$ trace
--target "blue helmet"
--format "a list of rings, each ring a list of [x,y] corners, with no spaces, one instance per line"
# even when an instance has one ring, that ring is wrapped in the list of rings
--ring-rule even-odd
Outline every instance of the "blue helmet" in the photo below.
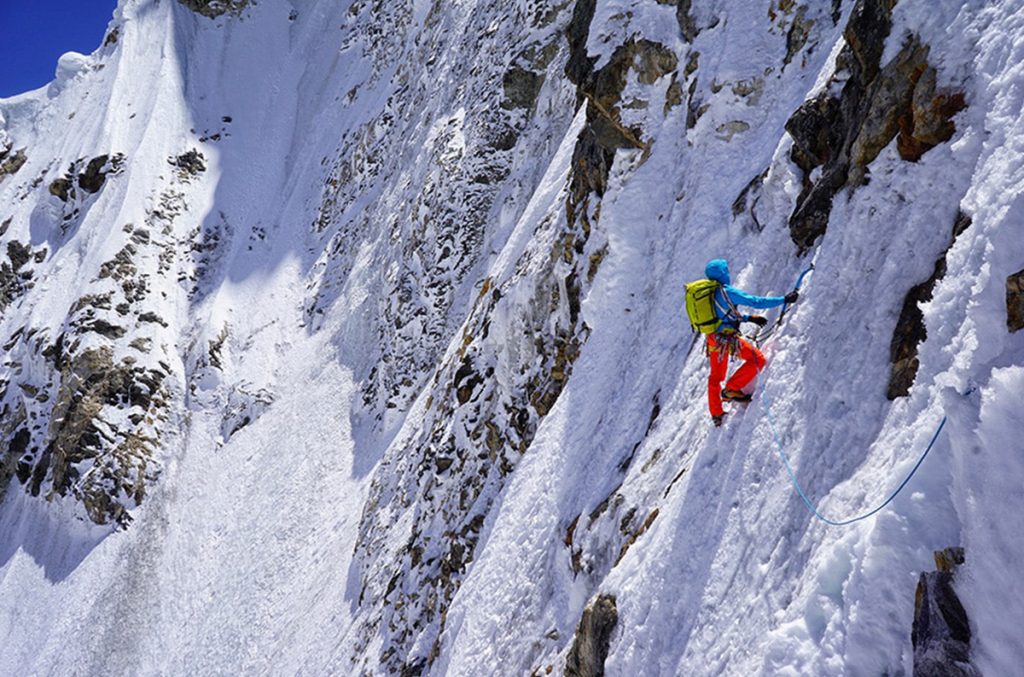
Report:
[[[709,261],[705,268],[705,276],[709,279],[716,281],[724,285],[730,284],[730,276],[727,262],[723,259],[720,258]]]

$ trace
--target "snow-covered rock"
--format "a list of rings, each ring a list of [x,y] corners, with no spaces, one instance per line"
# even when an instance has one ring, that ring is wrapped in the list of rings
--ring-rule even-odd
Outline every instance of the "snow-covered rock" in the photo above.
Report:
[[[91,55],[64,55],[51,86],[0,102],[0,674],[110,674],[910,674],[916,586],[920,576],[954,591],[969,624],[970,671],[1006,675],[1024,660],[1017,576],[1022,515],[1019,404],[1024,351],[1020,304],[1024,241],[1019,235],[1024,29],[1022,2],[639,0],[468,2],[120,0],[102,45]],[[682,311],[682,287],[713,257],[728,257],[737,285],[758,293],[784,293],[813,261],[799,301],[763,348],[770,361],[750,406],[732,405],[723,428],[711,427],[705,398],[707,360]],[[778,451],[818,510],[838,521],[870,511],[900,485],[945,416],[946,426],[914,478],[883,512],[843,528],[815,520],[793,488]],[[932,553],[955,546],[967,553],[955,579],[932,576]]]

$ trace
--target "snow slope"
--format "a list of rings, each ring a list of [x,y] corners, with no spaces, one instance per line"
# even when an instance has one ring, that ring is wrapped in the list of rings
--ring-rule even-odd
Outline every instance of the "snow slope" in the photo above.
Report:
[[[1009,674],[1024,658],[1016,563],[1020,558],[1024,334],[1007,332],[1006,278],[1024,266],[1020,203],[1024,10],[1016,0],[896,4],[878,65],[898,62],[919,39],[940,91],[964,94],[952,136],[908,162],[905,137],[889,138],[864,162],[868,179],[835,190],[824,233],[802,248],[788,223],[809,186],[827,181],[832,164],[801,168],[787,123],[809,98],[839,94],[857,68],[844,65],[844,31],[871,2],[565,2],[455,3],[301,0],[249,3],[209,19],[172,0],[121,0],[105,43],[93,55],[64,57],[50,86],[0,103],[0,230],[9,271],[0,276],[0,411],[5,489],[0,514],[0,674],[564,674],[584,607],[598,595],[614,595],[617,613],[603,666],[607,674],[910,675],[915,585],[939,548],[965,547],[955,587],[972,624],[971,663],[983,674]],[[722,428],[711,427],[705,402],[706,359],[681,310],[682,288],[716,256],[728,257],[736,285],[757,293],[784,293],[811,261],[815,267],[781,330],[762,346],[770,362],[751,405],[733,405]],[[926,331],[909,395],[888,400],[892,344],[908,291],[928,279],[943,256],[946,269],[921,307]],[[869,511],[899,485],[946,415],[947,427],[907,489],[879,515],[840,529],[816,521],[791,487],[767,424],[769,407],[800,483],[824,514],[839,520]],[[971,223],[953,238],[961,214]]]

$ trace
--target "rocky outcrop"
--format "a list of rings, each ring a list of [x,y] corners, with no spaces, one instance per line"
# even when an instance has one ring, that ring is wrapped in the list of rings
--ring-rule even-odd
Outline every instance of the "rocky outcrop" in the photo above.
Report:
[[[947,254],[958,236],[972,224],[971,217],[960,211],[954,223],[952,238],[947,250],[936,260],[932,274],[927,280],[911,288],[905,297],[890,346],[891,371],[887,391],[887,399],[892,400],[898,397],[906,396],[914,382],[919,366],[917,354],[919,344],[926,339],[927,335],[920,304],[931,300],[935,284],[944,277],[947,267]]]
[[[623,97],[627,77],[632,70],[641,84],[651,85],[664,76],[674,73],[678,65],[678,58],[673,51],[661,44],[647,40],[631,38],[614,51],[608,63],[597,71],[593,70],[595,59],[577,54],[567,63],[566,74],[576,84],[579,100],[587,102],[587,125],[578,144],[574,167],[583,162],[589,171],[576,175],[599,195],[603,194],[608,171],[618,149],[649,149],[649,141],[644,141],[641,127],[624,122],[622,117]],[[631,99],[630,105],[644,107]]]
[[[143,501],[148,484],[155,480],[158,466],[154,457],[160,440],[159,427],[166,421],[169,396],[165,383],[167,372],[163,367],[147,367],[129,354],[117,361],[110,346],[84,347],[62,335],[39,353],[56,372],[51,382],[19,381],[20,394],[5,388],[3,406],[7,447],[0,461],[9,471],[0,476],[4,482],[13,473],[32,495],[47,498],[72,497],[81,503],[87,516],[96,523],[126,526],[131,520],[129,510]],[[30,352],[38,343],[22,333],[18,352],[21,360],[36,361]],[[13,369],[13,376],[23,379],[28,375],[20,368]]]
[[[620,529],[627,538],[622,545],[614,564],[616,567],[622,560],[628,551],[636,542],[650,527],[659,514],[659,510],[655,507],[647,516],[639,526],[634,530],[630,531],[630,526],[635,517],[635,509],[627,514],[623,519],[621,523]]]
[[[123,154],[118,153],[113,155],[101,155],[91,159],[87,162],[83,159],[79,159],[70,166],[65,176],[54,180],[49,187],[49,193],[63,202],[67,203],[74,200],[79,195],[79,191],[89,194],[98,193],[104,185],[108,175],[121,173],[125,159]]]
[[[0,318],[7,307],[33,286],[34,273],[30,266],[33,261],[37,263],[45,258],[47,252],[44,247],[33,252],[29,244],[23,244],[16,240],[10,240],[6,246],[7,260],[0,262]]]
[[[656,0],[661,4],[674,4],[676,8],[676,19],[683,39],[691,44],[703,30],[716,27],[721,20],[714,14],[699,16],[695,10],[693,0]],[[706,8],[704,14],[708,14]]]
[[[678,56],[665,45],[644,39],[629,38],[614,50],[607,64],[595,70],[597,59],[587,55],[586,42],[595,9],[595,2],[577,2],[567,34],[570,48],[570,56],[565,69],[566,76],[577,88],[578,103],[587,102],[587,124],[578,146],[574,166],[583,161],[590,171],[577,174],[599,195],[603,194],[606,176],[615,152],[620,149],[648,149],[649,141],[644,141],[642,129],[623,120],[622,107],[646,108],[646,101],[623,100],[627,78],[632,71],[640,84],[650,86],[665,76],[676,73]],[[674,77],[666,85],[666,99],[681,98],[681,87]]]
[[[784,64],[788,65],[798,53],[802,51],[806,45],[810,34],[814,24],[813,20],[807,18],[807,6],[801,5],[797,9],[786,35],[786,42],[787,52],[784,60]]]
[[[1007,326],[1008,330],[1012,333],[1024,329],[1024,269],[1007,277],[1006,288]]]
[[[378,541],[384,542],[402,510],[415,505],[408,543],[394,558],[373,558],[375,564],[363,574],[363,596],[385,602],[381,626],[403,628],[379,660],[394,671],[420,675],[440,653],[438,619],[443,627],[445,612],[473,561],[486,515],[508,478],[532,442],[541,419],[551,410],[565,386],[588,331],[579,316],[590,252],[579,220],[549,235],[554,240],[550,255],[539,260],[528,257],[520,264],[532,271],[498,286],[486,278],[465,326],[459,348],[436,373],[422,431],[401,451],[402,463],[390,469],[391,475],[374,482],[366,504],[357,556],[370,558]],[[408,652],[410,645],[425,632],[434,646],[425,655]],[[412,486],[414,494],[397,504],[391,496],[401,486]],[[494,322],[504,325],[497,343],[489,337]]]
[[[88,160],[81,158],[72,163],[64,175],[51,182],[48,187],[49,194],[60,201],[59,233],[62,238],[72,231],[80,221],[79,217],[86,213],[96,196],[102,189],[110,177],[122,173],[126,157],[122,154],[118,153],[111,155],[101,155]]]
[[[585,295],[607,251],[607,239],[600,231],[600,203],[617,150],[646,150],[642,123],[649,87],[669,88],[678,59],[670,49],[653,42],[630,38],[614,52],[607,65],[595,70],[595,60],[586,55],[585,43],[595,4],[576,3],[567,30],[570,48],[565,72],[577,87],[577,105],[586,104],[586,121],[574,147],[563,206],[537,222],[532,244],[506,279],[483,279],[469,315],[431,381],[422,428],[391,458],[387,474],[375,478],[364,511],[356,557],[362,563],[362,604],[380,605],[380,615],[367,627],[357,652],[378,640],[380,628],[388,628],[379,661],[384,670],[399,674],[424,674],[439,654],[447,610],[473,562],[487,515],[521,458],[531,445],[541,421],[557,403],[590,332],[580,314]],[[502,94],[511,111],[530,111],[536,82],[520,74]],[[394,524],[409,524],[409,538],[401,550],[382,557],[381,550],[394,541]],[[423,297],[403,289],[391,302],[393,307],[407,298]],[[639,538],[641,525],[630,525],[630,534]],[[624,116],[641,111],[631,123]]]
[[[431,11],[416,43],[405,41],[407,6],[360,2],[352,5],[346,30],[352,43],[361,43],[373,63],[374,77],[392,77],[402,82],[385,102],[360,100],[361,88],[349,90],[340,105],[376,112],[365,124],[345,132],[329,167],[313,229],[325,242],[314,272],[313,293],[306,306],[307,320],[315,328],[340,296],[355,259],[350,253],[364,244],[375,252],[380,287],[367,302],[368,338],[377,354],[361,367],[364,415],[384,426],[407,410],[424,386],[465,318],[465,306],[473,299],[466,278],[475,273],[497,220],[514,220],[540,175],[532,158],[524,157],[524,141],[539,151],[544,125],[563,130],[571,87],[547,80],[552,62],[565,57],[561,32],[570,11],[566,3],[556,3],[528,12],[513,12],[508,21],[493,25],[478,11],[454,42],[447,25],[437,22],[442,7]],[[439,89],[431,78],[418,78],[425,62],[436,64],[457,87]],[[415,190],[388,188],[381,196],[382,177],[392,177]]]
[[[817,45],[814,35],[814,29],[819,17],[824,11],[824,7],[816,7],[814,3],[798,2],[798,0],[771,0],[768,10],[768,17],[772,24],[773,32],[777,31],[785,36],[786,53],[783,58],[783,69],[791,63],[799,53],[803,55],[802,65],[806,65],[806,58],[813,52]],[[832,24],[838,23],[838,4],[840,0],[834,0],[832,11]]]
[[[176,256],[171,223],[185,208],[181,192],[169,186],[147,211],[143,227],[127,224],[107,236],[122,239],[121,247],[97,268],[94,278],[82,280],[82,295],[71,305],[55,339],[48,331],[25,326],[13,332],[5,346],[5,364],[11,385],[3,390],[0,399],[5,418],[0,441],[0,482],[15,476],[28,492],[51,501],[65,499],[78,503],[87,518],[98,524],[128,525],[131,510],[140,504],[159,471],[158,453],[171,407],[169,342],[160,337],[168,323],[159,316],[166,306],[165,295],[152,293],[171,267]],[[64,176],[50,184],[49,193],[63,203],[64,229],[124,166],[124,157],[116,153],[74,162]],[[47,250],[32,251],[15,241],[7,245],[9,262],[0,265],[0,299],[7,303],[32,283],[33,262],[43,261]]]
[[[7,177],[15,174],[24,166],[27,161],[27,157],[24,149],[13,150],[9,144],[4,144],[0,149],[0,183]]]
[[[907,39],[896,56],[883,67],[880,62],[891,27],[892,0],[859,0],[844,31],[845,44],[836,60],[836,73],[818,95],[804,103],[787,122],[786,128],[793,140],[791,159],[803,171],[803,187],[789,221],[792,239],[803,252],[826,231],[833,197],[842,188],[859,186],[867,181],[868,166],[895,137],[900,157],[915,162],[929,149],[949,139],[956,130],[951,117],[965,107],[963,93],[937,90],[935,69],[928,62],[929,47],[913,36]]]
[[[208,18],[216,18],[228,13],[237,14],[241,13],[249,4],[249,0],[178,0],[179,3],[187,7],[197,13]]]
[[[132,354],[117,358],[103,330],[91,337],[87,330],[73,330],[73,323],[66,324],[67,331],[51,342],[44,331],[19,329],[5,346],[5,367],[17,388],[0,388],[0,402],[4,423],[0,430],[7,445],[0,457],[0,479],[5,483],[14,474],[31,494],[53,500],[58,497],[74,497],[83,505],[86,515],[96,523],[126,525],[131,520],[128,510],[142,501],[147,483],[155,478],[154,450],[159,441],[158,425],[166,418],[168,394],[164,382],[170,366],[148,367]],[[104,309],[110,302],[109,294],[81,299],[77,306]]]
[[[178,156],[168,158],[168,163],[172,166],[176,168],[179,181],[188,183],[192,178],[200,176],[206,169],[205,156],[201,152],[194,148]]]
[[[916,162],[925,152],[938,145],[949,140],[955,132],[956,128],[951,118],[966,107],[966,99],[962,92],[941,91],[937,86],[937,72],[932,66],[919,67],[912,73],[913,91],[910,107],[899,118],[899,133],[897,137],[897,149],[902,159]]]
[[[226,404],[221,427],[221,439],[225,442],[238,432],[259,418],[273,403],[275,398],[272,392],[265,388],[257,388],[251,384],[243,383],[231,390]]]
[[[692,7],[692,0],[676,0],[676,16],[680,31],[685,41],[692,43],[700,32],[697,26],[695,19],[691,13]]]
[[[605,674],[604,665],[608,655],[612,633],[617,625],[618,615],[615,595],[600,594],[586,606],[578,625],[572,646],[567,656],[564,674],[569,677],[600,677]]]
[[[17,476],[33,495],[42,495],[51,500],[58,496],[73,496],[81,502],[89,518],[98,523],[116,523],[123,526],[131,520],[128,511],[143,499],[147,482],[154,480],[156,472],[155,451],[160,438],[159,429],[167,414],[169,396],[164,382],[171,369],[164,360],[154,355],[152,339],[137,334],[150,293],[149,277],[139,270],[138,261],[143,249],[151,246],[148,231],[125,226],[129,239],[122,249],[100,267],[93,292],[82,295],[69,309],[62,333],[51,343],[42,332],[29,331],[17,332],[7,348],[16,356],[13,373],[33,392],[24,429],[29,438],[16,457]],[[36,365],[22,376],[24,363]],[[6,406],[19,406],[8,396]]]
[[[964,548],[956,547],[934,552],[937,571],[921,573],[915,596],[915,609],[912,633],[914,677],[977,677],[980,673],[971,665],[969,652],[971,639],[970,625],[964,608],[953,586],[956,568],[964,563]]]
[[[508,109],[518,109],[531,110],[534,106],[545,78],[545,73],[526,69],[518,66],[512,66],[503,77],[503,88],[505,97],[501,103],[502,107]]]
[[[115,365],[110,348],[86,349],[77,355],[61,359],[61,375],[48,433],[49,442],[37,458],[31,452],[19,458],[17,471],[20,481],[28,484],[32,495],[39,495],[45,480],[49,487],[47,498],[73,493],[83,504],[90,518],[101,525],[110,522],[126,525],[130,520],[126,500],[138,505],[143,499],[147,482],[153,479],[155,469],[150,465],[155,439],[141,431],[118,423],[115,412],[125,411],[139,423],[156,414],[165,404],[166,393],[162,392],[163,372],[136,367],[130,357]],[[103,415],[105,407],[113,407],[116,411]]]
[[[754,232],[761,232],[764,227],[757,215],[756,210],[769,169],[767,167],[763,172],[754,177],[744,188],[733,202],[731,210],[734,217],[739,217],[746,212],[750,214],[751,228]]]

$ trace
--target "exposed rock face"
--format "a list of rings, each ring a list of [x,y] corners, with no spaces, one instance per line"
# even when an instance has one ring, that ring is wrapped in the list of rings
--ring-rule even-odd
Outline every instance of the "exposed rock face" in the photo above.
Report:
[[[72,164],[65,176],[52,182],[49,187],[50,193],[65,203],[76,198],[79,189],[88,194],[98,193],[102,188],[109,174],[118,174],[121,170],[125,159],[123,154],[114,154],[113,156],[103,155],[97,156],[86,163],[82,158]]]
[[[0,318],[7,306],[19,297],[32,286],[33,271],[26,267],[32,260],[45,256],[45,249],[33,253],[29,245],[13,240],[8,242],[6,247],[7,261],[0,262]]]
[[[913,97],[909,111],[905,111],[899,120],[900,131],[897,139],[899,155],[907,161],[916,161],[928,150],[950,139],[955,132],[955,125],[951,118],[966,107],[966,101],[963,93],[938,91],[936,81],[936,70],[930,66],[916,69],[912,77],[914,82]]]
[[[78,175],[78,184],[81,189],[90,194],[94,194],[100,191],[106,179],[107,174],[119,171],[124,159],[124,155],[118,154],[112,158],[105,155],[98,156],[89,161],[82,173]]]
[[[514,66],[507,71],[503,78],[503,85],[505,97],[501,104],[503,108],[512,109],[532,109],[535,104],[545,77],[544,72],[537,72]]]
[[[1006,284],[1007,328],[1011,333],[1024,329],[1024,269],[1008,276]]]
[[[692,0],[656,0],[661,4],[676,5],[676,19],[682,36],[685,41],[692,43],[704,30],[716,27],[720,23],[720,19],[716,12],[718,8],[714,5],[708,6],[708,3],[698,3],[696,8]]]
[[[2,181],[8,176],[16,174],[24,165],[27,161],[27,157],[24,149],[12,150],[11,146],[7,145],[6,147],[0,146],[0,181]]]
[[[96,291],[81,296],[70,309],[61,334],[52,342],[44,331],[19,329],[6,346],[9,367],[26,399],[10,391],[3,394],[3,409],[9,417],[8,447],[4,465],[12,469],[31,494],[49,499],[74,495],[84,506],[86,515],[96,523],[126,525],[131,519],[128,511],[143,500],[147,484],[156,477],[155,450],[161,439],[160,430],[168,415],[170,397],[165,381],[171,370],[163,348],[154,352],[152,339],[138,334],[150,290],[148,276],[139,270],[137,261],[143,249],[151,246],[147,231],[127,226],[130,240],[116,255],[101,266],[97,278],[91,282]],[[17,258],[21,266],[26,258],[23,251]]]
[[[802,5],[796,9],[796,14],[787,33],[787,52],[783,63],[787,65],[793,61],[793,57],[801,51],[807,43],[814,21],[806,18],[807,10],[806,6]]]
[[[437,367],[452,336],[459,330],[470,295],[460,288],[483,254],[487,229],[494,226],[494,204],[498,198],[514,203],[528,183],[509,194],[506,178],[520,168],[523,136],[553,115],[550,98],[546,110],[537,110],[551,62],[565,55],[560,31],[569,13],[566,2],[526,13],[517,11],[496,32],[480,17],[449,47],[465,55],[452,62],[435,50],[452,42],[445,25],[436,21],[441,12],[430,12],[423,39],[411,47],[406,41],[405,9],[360,1],[349,11],[352,41],[365,41],[373,73],[369,80],[391,76],[404,82],[426,62],[444,62],[458,88],[437,88],[431,80],[416,78],[401,86],[366,124],[346,132],[326,180],[314,229],[329,239],[317,264],[315,295],[306,305],[307,317],[315,327],[341,292],[354,260],[347,254],[356,242],[375,242],[383,228],[395,245],[380,253],[381,291],[366,309],[378,355],[365,366],[363,400],[367,413],[385,422],[392,412],[404,412]],[[421,188],[414,197],[399,204],[383,199],[367,209],[363,204],[382,176],[404,175]],[[572,106],[564,101],[571,90],[564,82],[552,85],[559,113]],[[506,57],[509,42],[524,22],[529,24],[531,39],[516,38],[515,50]],[[425,125],[423,110],[461,110]],[[423,146],[414,163],[409,160],[408,148],[412,137]],[[358,88],[348,92],[343,105],[353,103],[359,96]],[[423,129],[434,129],[426,138]]]
[[[101,414],[105,406],[119,408],[129,405],[140,422],[164,406],[164,395],[160,392],[164,373],[134,367],[128,360],[115,365],[109,348],[85,350],[62,365],[61,379],[48,433],[50,441],[37,460],[30,454],[19,459],[17,473],[23,482],[28,481],[33,495],[39,495],[44,481],[49,480],[50,496],[74,493],[82,502],[93,521],[102,524],[113,521],[124,526],[130,519],[122,496],[138,504],[143,500],[147,481],[152,480],[153,468],[148,465],[155,439],[139,431],[128,430]]]
[[[748,212],[751,218],[752,229],[757,232],[761,232],[765,226],[759,220],[756,212],[756,208],[761,196],[764,180],[768,173],[768,168],[761,173],[754,177],[744,188],[733,202],[731,210],[734,217],[740,217],[744,212]]]
[[[608,247],[599,225],[600,203],[617,150],[645,150],[642,122],[626,123],[624,97],[629,97],[630,111],[646,111],[645,87],[669,88],[678,59],[672,51],[658,43],[630,38],[614,52],[608,64],[594,71],[595,60],[586,55],[585,44],[595,3],[580,2],[574,8],[565,33],[570,37],[566,73],[576,86],[577,104],[587,104],[586,123],[576,140],[563,211],[540,227],[533,238],[548,243],[544,255],[524,254],[511,279],[484,279],[453,354],[445,359],[433,378],[432,396],[421,429],[391,465],[387,476],[375,479],[364,512],[356,555],[369,563],[362,573],[363,599],[384,601],[377,628],[406,628],[401,632],[388,632],[379,664],[392,672],[411,675],[426,672],[441,651],[440,640],[448,608],[473,560],[488,511],[535,435],[542,418],[555,406],[590,331],[581,318],[581,305]],[[538,82],[521,74],[505,78],[504,99],[512,110],[531,111]],[[381,557],[376,544],[384,544],[403,511],[403,505],[415,505],[407,545],[392,557]],[[494,323],[501,323],[500,342],[490,338]],[[415,493],[399,501],[395,493],[407,494],[410,485]],[[376,636],[367,633],[366,645]]]
[[[923,315],[920,309],[920,304],[931,300],[935,284],[946,274],[947,254],[958,236],[971,225],[971,217],[960,211],[954,223],[952,239],[947,250],[936,260],[932,275],[925,281],[911,288],[905,297],[900,315],[895,328],[890,346],[891,373],[887,390],[887,398],[893,400],[898,397],[906,396],[914,382],[919,366],[917,355],[919,345],[927,336]]]
[[[14,331],[4,347],[4,365],[10,378],[9,387],[0,388],[0,410],[4,421],[0,429],[0,482],[16,477],[29,493],[50,500],[65,498],[80,503],[85,517],[99,524],[127,525],[131,520],[130,510],[140,504],[158,473],[157,451],[166,439],[163,434],[171,410],[169,341],[159,335],[168,324],[159,316],[166,308],[166,294],[153,294],[154,287],[169,271],[176,255],[170,225],[185,208],[180,193],[169,187],[154,198],[143,228],[128,224],[109,231],[109,237],[122,239],[121,248],[81,282],[82,294],[70,307],[55,339],[48,331],[26,325]],[[48,192],[60,201],[62,232],[67,235],[111,177],[121,171],[126,160],[120,153],[73,161],[65,175],[50,184]],[[46,259],[47,248],[34,249],[12,240],[6,246],[9,262],[0,263],[0,310],[33,285],[34,267]]]
[[[686,41],[692,43],[699,33],[696,21],[691,12],[692,8],[692,0],[676,0],[676,6],[677,10],[676,15],[681,33]]]
[[[248,384],[243,384],[232,390],[227,403],[221,428],[221,436],[225,441],[260,417],[271,405],[274,400],[274,395],[268,390],[264,388],[257,389]]]
[[[603,194],[606,176],[616,150],[627,148],[647,149],[648,145],[642,138],[642,131],[636,126],[630,126],[622,120],[622,98],[628,73],[633,70],[642,84],[651,85],[660,78],[675,71],[678,64],[678,56],[664,45],[647,40],[631,39],[616,49],[607,65],[593,72],[594,60],[586,57],[570,60],[566,70],[568,76],[576,84],[579,98],[588,102],[586,135],[589,139],[578,147],[589,166],[597,171],[589,175],[588,182],[599,195]]]
[[[201,174],[206,170],[205,157],[201,152],[194,148],[178,156],[169,158],[167,162],[178,170],[178,176],[179,180],[186,181]]]
[[[487,512],[534,435],[540,417],[547,413],[567,377],[567,366],[578,352],[580,287],[577,283],[590,260],[572,249],[582,227],[563,218],[546,223],[535,236],[545,242],[541,254],[524,256],[516,275],[500,281],[482,279],[468,317],[449,318],[455,287],[479,259],[488,217],[501,180],[513,170],[513,152],[530,126],[531,116],[545,114],[535,103],[544,83],[532,75],[566,52],[558,31],[548,30],[549,38],[521,46],[510,69],[506,61],[492,65],[503,86],[471,91],[464,118],[439,119],[420,159],[427,166],[424,187],[407,215],[384,214],[401,246],[388,249],[396,275],[384,279],[378,329],[382,353],[368,376],[364,398],[370,411],[404,410],[432,371],[431,395],[421,428],[389,456],[390,471],[375,476],[363,514],[355,557],[361,568],[362,598],[371,609],[358,639],[367,670],[413,675],[425,672],[437,657],[448,608],[472,561]],[[365,210],[356,222],[345,216],[347,206],[360,199],[360,185],[382,171],[409,171],[408,167],[380,168],[395,157],[383,145],[397,141],[394,132],[381,139],[380,126],[423,125],[403,108],[352,136],[352,156],[343,156],[330,176],[318,224],[340,223],[332,239],[341,248],[380,229]],[[344,279],[345,269],[326,266],[338,254],[332,250],[325,259],[325,272],[310,317],[330,298],[332,282]],[[520,16],[534,30],[567,19],[569,12],[564,10]],[[490,40],[501,40],[502,33],[483,41],[469,34],[464,51],[490,50]],[[392,546],[396,522],[409,532],[406,545],[397,550]],[[564,108],[572,108],[571,87],[553,93]],[[503,327],[497,334],[520,339],[495,341],[490,332],[495,321]],[[380,653],[363,651],[385,634]],[[413,92],[413,100],[426,100],[436,92]],[[461,55],[454,68],[460,72],[467,60]],[[506,318],[515,318],[516,330],[505,326]]]
[[[572,677],[600,677],[604,675],[604,665],[608,655],[611,637],[619,619],[615,595],[601,594],[592,601],[584,610],[576,632],[572,646],[566,660],[565,675]]]
[[[177,0],[183,5],[195,12],[209,18],[216,18],[227,13],[240,13],[249,4],[249,0]]]
[[[407,546],[390,562],[375,557],[375,570],[364,574],[364,591],[368,598],[386,601],[382,626],[430,628],[432,620],[443,616],[473,559],[487,512],[534,437],[541,418],[554,406],[567,380],[587,332],[579,316],[590,252],[581,220],[561,224],[557,232],[544,235],[553,239],[549,257],[521,262],[533,272],[497,287],[490,279],[485,280],[464,329],[461,349],[439,369],[434,381],[437,395],[432,401],[421,433],[402,451],[404,467],[392,468],[392,475],[374,484],[365,508],[357,554],[368,558],[374,551],[374,543],[385,538],[401,505],[385,503],[396,485],[412,482],[417,493],[410,499],[417,507]],[[407,647],[419,634],[406,632],[395,638],[395,644],[380,657],[381,663],[406,674],[421,674],[441,651],[437,642],[426,656],[409,655]],[[525,337],[518,342],[489,340],[492,322],[507,317],[517,317],[515,335]],[[443,541],[429,536],[438,531],[447,534]],[[514,300],[526,293],[525,304]],[[403,479],[406,473],[415,474],[416,479]]]
[[[930,148],[949,139],[956,130],[951,117],[965,107],[963,93],[937,91],[934,69],[928,63],[929,48],[913,36],[906,41],[897,55],[882,68],[880,61],[891,27],[892,0],[859,0],[843,33],[846,43],[836,60],[836,73],[820,94],[804,103],[787,122],[786,129],[794,140],[790,158],[804,171],[803,188],[789,222],[792,238],[802,251],[808,249],[826,230],[833,197],[843,186],[855,187],[866,182],[868,166],[895,137],[901,158],[914,162]],[[843,82],[839,96],[830,93]],[[811,179],[812,171],[821,168],[817,179]]]
[[[964,563],[964,549],[957,547],[935,552],[937,571],[922,573],[916,591],[912,641],[914,649],[914,677],[975,677],[980,674],[970,663],[969,651],[971,638],[971,631],[967,616],[953,586],[956,567]]]

